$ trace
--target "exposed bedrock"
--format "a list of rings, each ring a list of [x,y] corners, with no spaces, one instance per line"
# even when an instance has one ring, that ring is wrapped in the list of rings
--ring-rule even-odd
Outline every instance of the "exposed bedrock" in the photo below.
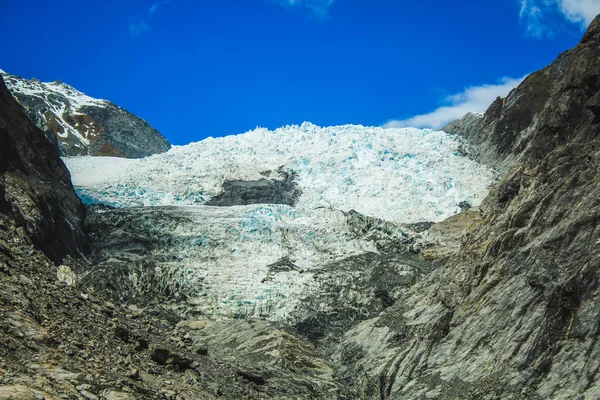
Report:
[[[213,206],[230,206],[260,204],[282,204],[293,206],[296,204],[302,192],[295,180],[297,174],[286,172],[281,168],[274,173],[270,171],[263,173],[267,178],[253,181],[227,181],[223,183],[222,192],[207,202],[206,205]],[[273,179],[270,175],[276,175]]]
[[[348,331],[333,354],[340,375],[365,398],[398,399],[593,399],[600,398],[599,353],[600,302],[598,288],[600,257],[600,179],[600,130],[594,105],[600,89],[600,20],[598,16],[577,47],[562,54],[552,65],[530,76],[505,99],[496,100],[470,137],[483,156],[509,171],[483,202],[481,215],[469,224],[459,252],[442,260],[439,267],[401,296],[379,316],[359,324]],[[432,251],[429,256],[433,261],[440,252]]]
[[[132,158],[138,158],[165,152],[172,146],[160,133],[141,118],[136,116],[108,101],[91,98],[72,87],[59,81],[48,83],[43,83],[36,79],[25,79],[2,72],[0,74],[5,81],[10,91],[35,125],[43,131],[45,136],[59,152],[61,156],[91,155],[96,156],[114,156]]]
[[[59,263],[66,256],[79,256],[87,251],[87,242],[83,230],[84,208],[72,187],[69,173],[55,149],[38,128],[34,126],[25,113],[9,92],[0,76],[0,213],[7,214],[14,222],[14,234],[19,236],[24,242],[32,243],[47,254],[54,262]]]

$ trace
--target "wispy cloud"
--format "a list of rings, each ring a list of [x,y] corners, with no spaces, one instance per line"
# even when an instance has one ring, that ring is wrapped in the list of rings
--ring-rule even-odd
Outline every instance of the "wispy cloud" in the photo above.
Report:
[[[290,8],[303,8],[308,10],[315,16],[319,18],[323,18],[327,15],[329,8],[338,0],[270,0],[271,2]]]
[[[596,15],[600,14],[600,0],[519,0],[521,6],[519,16],[525,26],[526,32],[529,36],[538,37],[552,36],[561,25],[566,21],[576,24],[583,30],[589,25]]]
[[[131,17],[129,21],[129,31],[131,36],[138,36],[147,31],[150,30],[150,21],[151,19],[161,7],[171,2],[171,0],[163,0],[153,3],[149,8],[145,14]]]
[[[446,97],[444,100],[445,105],[429,113],[424,114],[401,120],[391,120],[383,126],[389,128],[408,127],[413,127],[437,129],[441,128],[454,119],[460,118],[469,112],[484,112],[495,99],[499,96],[504,97],[514,88],[526,78],[524,77],[516,79],[506,77],[501,79],[498,84],[489,84],[478,86],[467,87],[460,93]]]
[[[519,14],[519,18],[524,24],[527,35],[535,37],[542,37],[545,35],[552,35],[553,31],[547,22],[543,21],[544,14],[538,4],[540,2],[536,0],[521,0],[521,8]]]
[[[138,16],[134,16],[136,17],[131,17],[129,21],[129,31],[131,36],[137,36],[149,30],[150,28],[149,23],[144,19]]]

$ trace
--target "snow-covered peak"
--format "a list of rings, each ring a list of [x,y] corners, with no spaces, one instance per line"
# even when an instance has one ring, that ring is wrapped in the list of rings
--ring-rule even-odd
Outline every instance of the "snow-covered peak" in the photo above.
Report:
[[[138,160],[85,158],[65,158],[77,190],[87,201],[107,203],[118,206],[161,205],[185,205],[204,204],[222,191],[223,183],[231,180],[252,181],[264,179],[266,171],[275,171],[280,168],[297,174],[296,181],[302,193],[295,207],[307,210],[323,207],[348,211],[353,209],[363,214],[400,222],[409,222],[427,220],[439,221],[458,211],[458,203],[466,201],[473,205],[481,202],[494,178],[494,172],[463,155],[457,138],[444,132],[411,128],[387,129],[352,125],[321,127],[308,123],[271,130],[260,128],[241,134],[218,138],[211,138],[184,146],[173,147],[169,152]]]
[[[51,82],[42,82],[34,78],[30,80],[18,78],[8,74],[5,74],[9,77],[7,83],[11,92],[21,93],[27,95],[39,96],[41,99],[53,94],[61,96],[68,100],[68,107],[70,111],[75,111],[84,106],[103,106],[109,103],[105,100],[93,98],[81,92],[69,85],[59,81]]]
[[[23,107],[31,119],[58,148],[59,152],[64,155],[105,155],[127,157],[140,157],[165,151],[170,147],[168,141],[145,121],[108,101],[91,97],[69,85],[59,81],[43,82],[37,79],[25,79],[6,73],[2,75],[8,88],[16,99]]]

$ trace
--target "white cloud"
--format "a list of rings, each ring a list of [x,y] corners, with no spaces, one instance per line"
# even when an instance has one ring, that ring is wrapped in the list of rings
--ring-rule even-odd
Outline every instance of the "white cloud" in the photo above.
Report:
[[[583,31],[600,12],[600,0],[519,0],[521,5],[519,16],[525,25],[527,34],[536,37],[552,36],[560,22],[566,20],[572,23],[578,24]]]
[[[552,30],[548,24],[542,21],[544,15],[538,4],[539,0],[521,0],[521,7],[519,15],[520,19],[524,22],[527,34],[536,37],[541,37],[552,34]]]
[[[516,79],[507,77],[500,79],[501,83],[467,87],[460,93],[446,97],[444,101],[447,105],[438,108],[430,113],[419,115],[403,120],[391,120],[383,126],[387,128],[412,127],[437,129],[441,128],[454,119],[460,118],[469,112],[482,112],[486,111],[490,104],[499,96],[504,97],[514,88],[523,81],[525,77]]]
[[[591,22],[600,12],[600,0],[559,0],[561,10],[567,19],[573,22],[581,24],[585,29]]]
[[[323,17],[326,15],[329,8],[336,0],[269,0],[272,2],[284,6],[292,8],[305,8],[309,10],[318,17]]]
[[[138,36],[143,33],[149,30],[150,28],[149,24],[145,20],[137,16],[135,17],[130,18],[129,23],[129,31],[131,36]]]

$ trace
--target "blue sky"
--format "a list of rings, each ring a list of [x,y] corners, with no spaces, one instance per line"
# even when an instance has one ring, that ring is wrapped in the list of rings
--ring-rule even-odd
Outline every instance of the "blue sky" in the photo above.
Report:
[[[400,126],[406,125],[439,126],[448,119],[470,110],[481,111],[497,94],[506,94],[524,75],[546,66],[561,52],[575,45],[593,16],[600,11],[600,0],[399,1],[385,0],[106,0],[101,2],[82,0],[43,1],[1,0],[0,5],[0,33],[4,39],[4,50],[0,55],[0,68],[12,74],[48,81],[59,79],[94,97],[108,99],[142,117],[177,145],[204,138],[244,132],[258,126],[272,128],[309,121],[319,125],[354,124]]]

